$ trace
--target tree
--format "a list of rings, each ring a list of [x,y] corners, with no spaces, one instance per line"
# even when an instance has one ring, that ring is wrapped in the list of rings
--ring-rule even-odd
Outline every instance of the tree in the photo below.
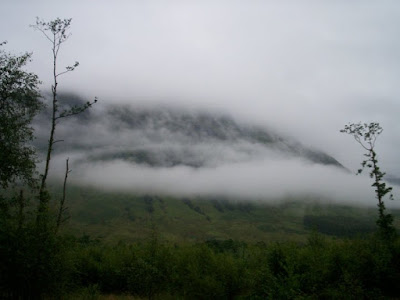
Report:
[[[30,184],[34,183],[34,173],[36,168],[35,159],[35,151],[29,144],[33,139],[33,129],[31,126],[32,119],[36,116],[43,106],[38,89],[40,82],[37,75],[26,71],[22,68],[31,60],[31,53],[26,53],[20,56],[16,56],[8,53],[0,48],[0,187],[5,188],[18,179]],[[4,41],[0,46],[5,45]]]
[[[387,187],[385,182],[383,180],[385,173],[381,171],[378,165],[377,155],[375,151],[375,143],[378,137],[383,131],[382,127],[377,123],[373,122],[369,124],[365,123],[360,123],[345,125],[344,129],[340,130],[340,132],[352,135],[354,138],[367,152],[363,155],[367,158],[361,162],[362,168],[358,170],[357,174],[361,174],[365,167],[372,169],[369,174],[373,181],[372,187],[375,188],[376,197],[378,200],[378,210],[379,214],[377,224],[381,234],[387,238],[393,237],[395,235],[396,231],[393,225],[393,215],[385,213],[384,197],[389,193],[389,199],[393,200],[392,187]]]
[[[0,298],[25,298],[29,297],[27,285],[24,280],[32,274],[31,266],[35,243],[29,222],[29,215],[26,211],[27,201],[24,195],[25,183],[32,188],[37,188],[36,163],[36,153],[34,148],[28,144],[34,139],[31,123],[33,119],[39,112],[43,106],[38,89],[40,82],[37,75],[24,70],[25,65],[31,60],[31,53],[26,53],[19,56],[10,54],[0,49],[0,185],[2,189],[21,187],[19,193],[14,195],[12,188],[0,193]]]
[[[37,220],[37,224],[40,226],[46,226],[48,205],[50,197],[46,188],[46,183],[48,175],[53,148],[56,143],[63,140],[55,140],[56,127],[60,119],[66,118],[83,112],[97,102],[97,98],[95,98],[93,102],[87,102],[83,105],[79,106],[73,106],[67,109],[60,109],[57,91],[58,91],[58,78],[66,73],[74,71],[79,64],[79,62],[75,62],[72,66],[67,66],[64,71],[59,72],[57,68],[57,62],[58,56],[61,46],[71,36],[68,32],[72,19],[63,19],[58,18],[52,21],[46,22],[37,18],[35,25],[31,25],[34,29],[39,30],[51,44],[53,64],[53,82],[51,90],[52,92],[52,105],[51,128],[48,143],[44,172],[41,176],[41,181],[39,191],[39,202]],[[64,185],[64,194],[60,203],[59,214],[57,218],[57,230],[60,223],[61,214],[64,210],[65,196],[65,186],[67,178],[67,174],[70,172],[67,162],[67,167]]]
[[[73,70],[78,66],[78,62],[61,72],[57,72],[57,59],[60,47],[69,37],[67,31],[71,23],[71,19],[62,20],[58,19],[48,22],[38,20],[33,27],[41,31],[52,44],[53,62],[52,108],[51,126],[46,156],[44,172],[38,178],[35,173],[35,150],[26,144],[33,139],[33,129],[29,126],[32,119],[38,112],[42,105],[37,87],[39,83],[38,77],[32,73],[24,72],[22,68],[30,58],[32,54],[25,54],[19,57],[12,56],[4,52],[0,52],[0,98],[0,187],[5,187],[20,178],[27,182],[39,183],[33,186],[38,201],[36,214],[32,214],[22,191],[18,194],[13,196],[0,193],[0,298],[25,299],[41,299],[45,294],[59,298],[58,294],[64,287],[63,280],[67,279],[70,262],[64,258],[68,250],[61,235],[57,235],[57,231],[63,219],[66,184],[69,171],[67,158],[63,192],[63,196],[59,203],[58,213],[51,212],[49,202],[51,198],[46,186],[53,148],[56,143],[61,141],[55,139],[56,127],[60,120],[80,113],[91,107],[96,100],[80,105],[72,106],[60,105],[57,97],[58,77]]]

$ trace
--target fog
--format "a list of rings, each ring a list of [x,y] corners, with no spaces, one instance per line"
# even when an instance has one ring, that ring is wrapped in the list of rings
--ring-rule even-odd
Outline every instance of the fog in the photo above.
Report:
[[[70,38],[61,50],[59,65],[66,66],[78,60],[81,64],[77,70],[60,78],[59,91],[72,91],[91,99],[97,95],[100,100],[95,110],[102,110],[104,106],[123,103],[146,106],[172,106],[190,110],[205,110],[229,115],[242,122],[263,126],[279,134],[293,138],[310,148],[323,150],[352,171],[357,170],[362,159],[363,149],[349,136],[338,132],[348,122],[380,122],[384,129],[376,144],[382,170],[392,175],[400,177],[400,125],[398,116],[400,111],[400,72],[399,41],[400,3],[396,1],[253,1],[114,1],[21,1],[4,1],[0,15],[0,40],[7,40],[6,49],[14,53],[33,51],[33,61],[28,65],[29,70],[37,73],[43,82],[41,89],[45,92],[51,90],[51,55],[48,41],[27,25],[34,23],[37,16],[47,20],[57,17],[73,18]],[[207,152],[213,149],[201,144],[198,149],[210,163],[207,167],[194,169],[186,166],[156,169],[119,162],[86,165],[82,163],[73,167],[75,180],[108,185],[117,177],[114,187],[138,188],[186,193],[229,193],[251,197],[264,197],[267,190],[271,197],[289,194],[310,193],[333,195],[342,201],[374,198],[367,178],[354,176],[328,167],[311,164],[297,159],[277,157],[272,158],[255,148],[250,156],[240,149],[217,145],[215,150],[220,153],[210,162]],[[123,148],[128,147],[114,134],[110,136],[105,121],[96,124],[91,134],[86,136],[91,142]],[[73,144],[75,138],[67,129],[60,128],[60,134]],[[130,136],[129,132],[118,131],[118,136]],[[222,157],[226,158],[226,163],[218,164]],[[78,152],[77,157],[85,156]]]
[[[123,106],[122,111],[118,105],[97,111],[93,108],[89,115],[67,121],[58,128],[58,137],[66,141],[57,145],[52,161],[51,178],[59,181],[63,180],[65,169],[65,158],[70,158],[71,175],[69,181],[72,184],[110,190],[136,193],[165,194],[177,196],[219,196],[243,200],[282,201],[289,199],[304,200],[319,200],[327,202],[376,205],[371,179],[365,175],[358,176],[343,167],[313,162],[303,155],[303,150],[293,153],[292,146],[296,151],[303,148],[299,143],[288,138],[276,135],[268,128],[252,127],[246,131],[248,127],[225,116],[202,112]],[[248,137],[259,130],[264,130],[270,134],[271,142],[264,144]],[[214,128],[216,132],[204,132],[208,129],[204,123],[215,122]],[[121,112],[125,112],[132,119],[125,119]],[[388,203],[388,207],[398,206],[397,202]],[[39,125],[36,132],[46,132]],[[198,129],[192,132],[193,123]],[[45,133],[40,139],[45,142]],[[146,158],[137,161],[137,156]],[[171,124],[178,129],[171,130]],[[225,127],[220,126],[223,119]]]
[[[72,164],[71,183],[116,191],[157,194],[167,194],[177,196],[227,196],[233,199],[250,200],[280,201],[289,199],[302,200],[312,199],[327,202],[368,205],[369,206],[376,205],[376,200],[370,182],[367,178],[348,173],[336,168],[313,164],[297,160],[265,160],[254,162],[247,162],[228,164],[216,167],[210,167],[197,169],[181,166],[170,168],[151,168],[120,161],[97,163]],[[63,175],[64,157],[59,156],[54,159],[56,167],[53,174],[57,174],[60,180]],[[387,201],[388,207],[398,207],[398,203]],[[70,157],[79,160],[79,155]]]

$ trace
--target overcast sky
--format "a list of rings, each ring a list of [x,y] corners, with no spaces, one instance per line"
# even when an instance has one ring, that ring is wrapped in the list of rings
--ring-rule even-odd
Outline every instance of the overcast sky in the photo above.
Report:
[[[0,13],[0,40],[7,40],[6,50],[14,53],[33,52],[33,62],[27,67],[43,80],[42,90],[50,90],[51,61],[50,44],[40,33],[29,27],[37,16],[46,20],[57,18],[72,18],[72,35],[60,52],[60,66],[65,66],[77,60],[81,64],[75,72],[65,75],[60,82],[60,90],[73,90],[91,97],[98,96],[103,104],[121,101],[136,103],[161,103],[221,111],[243,120],[264,124],[304,143],[328,152],[351,170],[356,170],[362,158],[362,148],[349,136],[338,132],[348,122],[380,122],[385,129],[377,144],[377,152],[381,159],[382,169],[400,177],[400,117],[400,1],[187,1],[87,1],[32,1],[2,0]]]

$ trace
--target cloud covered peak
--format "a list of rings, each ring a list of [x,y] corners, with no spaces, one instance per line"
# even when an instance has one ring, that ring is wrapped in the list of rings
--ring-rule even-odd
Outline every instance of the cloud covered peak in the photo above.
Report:
[[[283,137],[265,128],[247,124],[242,124],[229,117],[210,112],[180,109],[176,107],[142,107],[123,104],[109,105],[98,111],[85,113],[75,118],[75,122],[67,122],[59,128],[60,138],[66,141],[63,146],[58,149],[58,153],[69,151],[83,151],[81,160],[89,162],[107,162],[119,160],[148,167],[169,167],[184,166],[196,168],[209,167],[216,167],[228,164],[255,161],[278,158],[297,158],[313,163],[343,167],[338,161],[327,154],[317,150],[312,150],[292,139]],[[79,101],[79,95],[66,94],[60,98],[67,105],[76,105]]]
[[[86,185],[93,185],[103,188],[157,194],[214,196],[218,195],[244,199],[278,200],[290,197],[298,199],[313,198],[344,202],[375,204],[375,200],[368,178],[355,176],[349,172],[332,156],[274,132],[262,126],[237,121],[233,118],[208,111],[183,109],[176,106],[162,107],[155,105],[140,105],[116,104],[102,104],[90,111],[61,123],[57,129],[57,139],[65,141],[56,145],[55,154],[52,160],[53,177],[62,179],[65,160],[69,156],[73,171],[71,182]],[[43,120],[37,121],[38,147],[45,144],[47,138]],[[80,97],[68,95],[64,95],[63,103],[75,105]]]

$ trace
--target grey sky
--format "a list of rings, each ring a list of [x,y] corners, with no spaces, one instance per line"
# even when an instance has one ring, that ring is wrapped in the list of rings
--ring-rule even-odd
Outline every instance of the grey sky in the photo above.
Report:
[[[345,123],[378,121],[385,129],[378,142],[377,151],[381,158],[382,168],[389,173],[400,176],[400,123],[399,119],[400,107],[400,2],[396,1],[141,1],[5,1],[1,4],[0,19],[0,40],[8,40],[6,49],[14,53],[29,51],[35,52],[29,69],[37,73],[43,81],[43,90],[50,90],[51,60],[49,44],[41,35],[27,25],[34,23],[36,16],[48,20],[55,18],[73,18],[72,35],[61,52],[60,66],[65,66],[77,60],[82,64],[75,72],[62,78],[59,89],[72,89],[108,103],[119,101],[139,103],[160,103],[212,109],[229,113],[235,117],[269,126],[304,143],[328,152],[350,169],[357,169],[362,158],[362,150],[350,137],[338,133]]]

